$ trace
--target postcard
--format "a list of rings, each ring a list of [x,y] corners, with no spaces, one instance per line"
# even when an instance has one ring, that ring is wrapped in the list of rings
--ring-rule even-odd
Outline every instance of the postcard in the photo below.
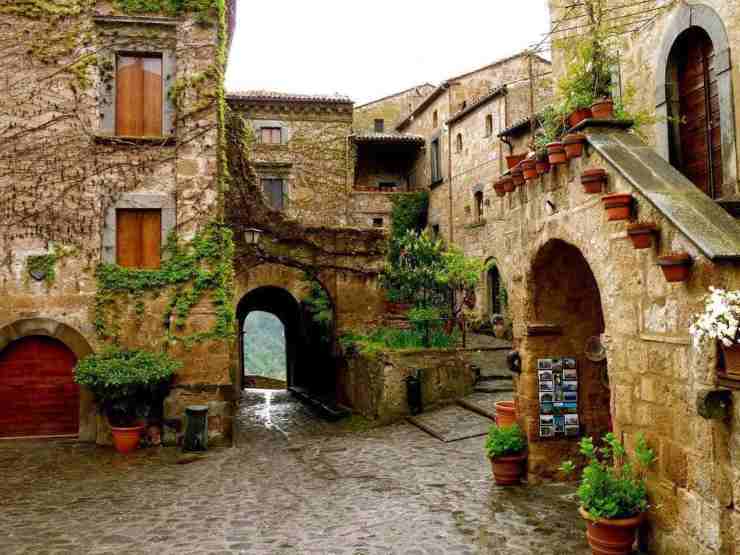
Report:
[[[577,391],[578,387],[578,382],[576,381],[563,381],[562,383],[562,387],[564,391]]]
[[[572,369],[566,368],[563,371],[563,379],[566,380],[577,381],[578,377],[576,369]]]
[[[566,426],[577,426],[579,423],[579,416],[576,414],[566,414],[564,417]]]
[[[538,370],[550,370],[551,368],[551,359],[538,359],[538,365],[537,363]]]
[[[563,361],[563,365],[565,369],[576,369],[576,359],[574,358],[564,358]]]
[[[540,436],[543,437],[553,437],[554,435],[554,431],[552,426],[545,426],[541,425],[540,428]]]
[[[568,436],[575,436],[579,435],[579,426],[575,425],[577,426],[566,426],[565,429],[565,435]]]
[[[539,370],[539,380],[542,381],[551,381],[553,380],[553,376],[552,371],[548,370]]]
[[[554,387],[553,386],[553,382],[551,381],[544,381],[540,382],[539,387],[540,391],[553,391]]]
[[[573,391],[567,391],[563,393],[563,397],[562,400],[568,402],[577,402],[578,398],[578,396],[577,392]]]

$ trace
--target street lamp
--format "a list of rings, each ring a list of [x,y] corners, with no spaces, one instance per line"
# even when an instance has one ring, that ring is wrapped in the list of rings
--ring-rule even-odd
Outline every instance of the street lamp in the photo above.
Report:
[[[247,245],[248,244],[256,247],[258,245],[263,232],[262,230],[254,228],[249,228],[245,230],[244,234]]]

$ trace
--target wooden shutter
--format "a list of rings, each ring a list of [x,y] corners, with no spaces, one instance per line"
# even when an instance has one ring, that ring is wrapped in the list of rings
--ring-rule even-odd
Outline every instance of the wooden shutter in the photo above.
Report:
[[[162,57],[119,55],[118,60],[116,83],[116,134],[120,136],[162,136],[163,87],[162,82]]]
[[[117,264],[124,267],[139,268],[158,268],[160,264],[161,238],[161,210],[117,209],[116,227],[117,239],[116,244]]]

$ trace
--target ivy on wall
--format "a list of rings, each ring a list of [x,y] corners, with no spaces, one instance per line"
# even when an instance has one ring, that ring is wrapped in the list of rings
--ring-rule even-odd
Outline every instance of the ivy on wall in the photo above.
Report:
[[[166,341],[181,341],[187,346],[207,340],[232,340],[234,335],[234,313],[232,306],[234,283],[234,269],[233,265],[234,245],[231,230],[219,223],[213,222],[204,227],[190,242],[180,242],[174,233],[169,236],[163,252],[161,267],[157,269],[138,269],[121,267],[115,264],[100,264],[96,270],[97,288],[94,308],[95,312],[94,322],[97,333],[103,339],[118,343],[120,339],[120,319],[125,307],[135,300],[134,310],[138,317],[143,317],[145,308],[142,298],[147,294],[154,298],[167,291],[170,295],[162,320]],[[209,294],[215,310],[215,322],[210,330],[191,334],[181,334],[191,309]]]

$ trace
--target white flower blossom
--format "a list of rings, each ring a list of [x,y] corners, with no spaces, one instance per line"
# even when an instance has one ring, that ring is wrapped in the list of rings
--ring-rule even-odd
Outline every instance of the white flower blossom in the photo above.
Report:
[[[705,298],[705,307],[703,312],[695,316],[689,327],[689,332],[693,339],[696,346],[705,339],[714,339],[720,341],[726,348],[737,342],[740,323],[740,291],[726,291],[720,288],[709,286],[709,293]]]

